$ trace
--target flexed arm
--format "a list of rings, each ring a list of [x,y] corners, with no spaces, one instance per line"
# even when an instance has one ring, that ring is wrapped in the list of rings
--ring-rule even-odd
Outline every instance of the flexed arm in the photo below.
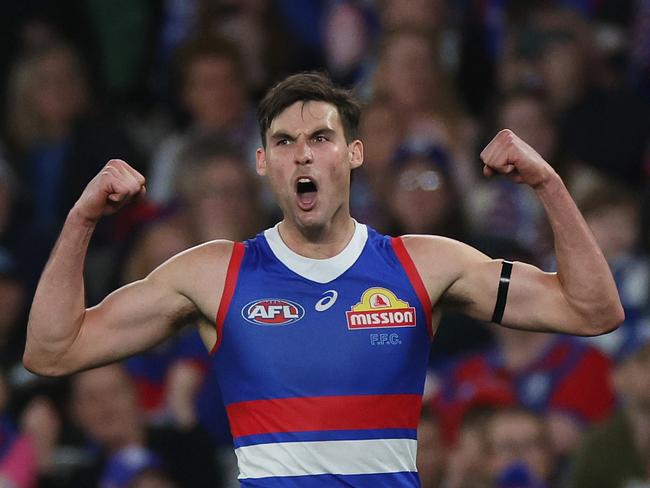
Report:
[[[553,231],[558,269],[558,273],[546,273],[529,264],[516,262],[512,268],[502,321],[504,325],[520,329],[563,332],[581,335],[595,335],[607,332],[618,326],[624,317],[623,311],[609,266],[575,203],[555,170],[533,149],[508,129],[500,131],[481,153],[486,177],[496,174],[504,175],[519,183],[527,184],[534,190],[544,207]],[[438,255],[445,273],[441,280],[448,286],[436,296],[455,304],[463,311],[476,318],[486,321],[491,320],[495,308],[503,261],[491,259],[471,247],[451,240],[412,237],[404,240],[433,296],[437,294],[435,280],[441,281],[440,274],[429,270],[426,259],[434,253]]]
[[[98,305],[89,309],[85,308],[83,275],[84,261],[91,236],[97,222],[102,216],[112,214],[144,192],[144,178],[124,161],[112,159],[89,184],[69,214],[57,243],[39,281],[30,313],[23,362],[28,369],[43,375],[61,375],[114,361],[139,352],[160,342],[170,335],[178,325],[199,312],[186,288],[188,269],[205,251],[197,250],[184,253],[167,262],[144,279],[125,286],[112,293]],[[227,246],[220,246],[227,253]]]

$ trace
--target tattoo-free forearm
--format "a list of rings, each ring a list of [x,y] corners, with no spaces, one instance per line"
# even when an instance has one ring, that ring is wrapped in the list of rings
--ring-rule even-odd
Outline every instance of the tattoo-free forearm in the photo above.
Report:
[[[559,280],[565,297],[571,306],[589,323],[587,333],[601,333],[606,332],[617,326],[623,319],[623,312],[614,280],[603,254],[583,217],[559,176],[554,175],[543,184],[539,186],[535,190],[545,209],[553,232]]]
[[[38,284],[30,312],[27,333],[27,339],[24,357],[24,362],[27,368],[41,374],[56,374],[56,362],[66,351],[74,341],[80,329],[85,312],[85,297],[83,271],[88,245],[95,227],[94,223],[83,218],[73,208],[68,216],[61,233],[42,274]]]

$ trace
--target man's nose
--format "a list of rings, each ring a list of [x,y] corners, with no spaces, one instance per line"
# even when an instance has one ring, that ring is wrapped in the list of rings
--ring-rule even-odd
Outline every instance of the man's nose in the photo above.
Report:
[[[295,153],[294,157],[296,162],[300,164],[307,164],[312,162],[313,156],[311,149],[307,141],[301,138],[296,141],[295,148]]]

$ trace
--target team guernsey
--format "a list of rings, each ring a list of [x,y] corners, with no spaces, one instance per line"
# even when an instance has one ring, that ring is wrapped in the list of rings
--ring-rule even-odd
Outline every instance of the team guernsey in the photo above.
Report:
[[[431,302],[401,239],[384,236],[357,222],[352,240],[340,254],[328,259],[310,259],[294,253],[283,242],[276,226],[245,242],[235,243],[216,320],[218,339],[214,349],[217,375],[226,407],[237,456],[240,482],[243,487],[420,487],[416,466],[416,433],[431,339]]]

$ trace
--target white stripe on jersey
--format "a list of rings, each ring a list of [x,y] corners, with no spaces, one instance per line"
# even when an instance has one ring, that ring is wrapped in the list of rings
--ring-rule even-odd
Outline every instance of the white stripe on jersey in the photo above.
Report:
[[[262,444],[240,447],[235,450],[240,471],[239,479],[281,476],[297,476],[327,474],[341,474],[346,475],[403,472],[416,472],[416,455],[417,441],[412,439],[380,439],[378,440],[357,440],[277,443]]]

